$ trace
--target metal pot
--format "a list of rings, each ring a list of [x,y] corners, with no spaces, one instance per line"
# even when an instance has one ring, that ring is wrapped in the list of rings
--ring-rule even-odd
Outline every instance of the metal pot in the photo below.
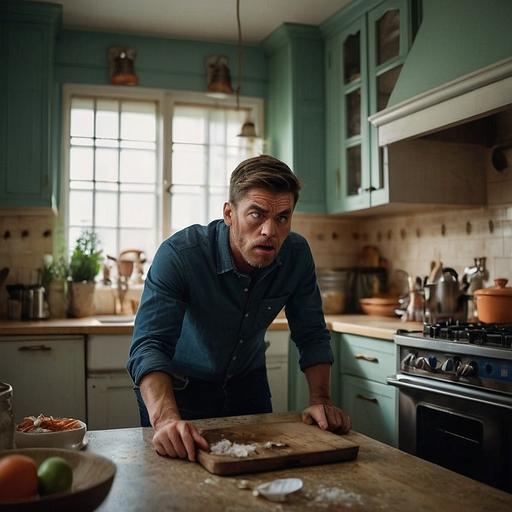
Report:
[[[480,321],[487,323],[512,323],[512,287],[506,287],[507,279],[502,278],[494,280],[496,286],[488,288],[477,290],[474,293],[477,303],[478,317]]]

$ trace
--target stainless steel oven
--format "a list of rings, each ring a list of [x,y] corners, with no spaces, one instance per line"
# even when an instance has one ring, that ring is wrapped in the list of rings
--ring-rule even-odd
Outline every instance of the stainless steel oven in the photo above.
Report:
[[[398,331],[394,338],[398,348],[397,374],[388,378],[388,383],[399,388],[398,423],[399,448],[405,451],[502,490],[512,493],[512,326],[481,324],[452,324],[448,322],[434,325],[425,324],[422,332]]]

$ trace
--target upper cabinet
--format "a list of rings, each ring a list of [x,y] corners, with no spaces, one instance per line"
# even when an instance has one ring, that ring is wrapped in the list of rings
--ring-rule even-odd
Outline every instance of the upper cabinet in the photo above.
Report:
[[[4,207],[55,207],[55,187],[53,155],[51,149],[51,120],[53,88],[53,54],[57,30],[61,22],[62,6],[55,4],[42,4],[8,1],[0,7],[0,64],[2,71],[0,75],[0,137],[0,204]]]
[[[362,11],[363,3],[355,1],[351,11],[343,10],[344,16],[338,18],[338,30],[333,29],[333,21],[327,28],[326,49],[326,91],[328,108],[326,113],[327,135],[327,206],[330,213],[358,210],[386,203],[388,199],[389,180],[387,173],[385,151],[378,146],[376,129],[368,121],[368,116],[385,108],[412,41],[413,27],[410,0],[388,0],[384,2],[373,2],[374,8],[368,11]],[[359,13],[353,9],[360,5]]]
[[[325,213],[326,209],[325,158],[325,127],[324,44],[319,27],[291,24],[284,24],[268,37],[263,44],[268,60],[269,85],[266,105],[267,141],[266,152],[287,163],[299,178],[305,182],[296,211],[306,212]]]

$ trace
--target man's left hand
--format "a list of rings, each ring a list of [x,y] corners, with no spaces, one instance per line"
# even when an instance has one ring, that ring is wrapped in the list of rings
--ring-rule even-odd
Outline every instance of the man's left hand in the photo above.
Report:
[[[306,424],[312,424],[316,423],[322,430],[327,430],[337,434],[345,434],[352,428],[351,420],[347,413],[342,409],[330,404],[318,404],[310,406],[302,412],[302,421]]]

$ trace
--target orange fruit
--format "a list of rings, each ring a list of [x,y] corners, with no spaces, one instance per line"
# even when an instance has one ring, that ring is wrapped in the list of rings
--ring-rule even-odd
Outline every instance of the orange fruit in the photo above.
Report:
[[[0,500],[6,501],[10,500],[27,499],[36,495],[38,491],[38,482],[37,467],[33,459],[24,455],[15,454],[5,456],[0,459]]]

